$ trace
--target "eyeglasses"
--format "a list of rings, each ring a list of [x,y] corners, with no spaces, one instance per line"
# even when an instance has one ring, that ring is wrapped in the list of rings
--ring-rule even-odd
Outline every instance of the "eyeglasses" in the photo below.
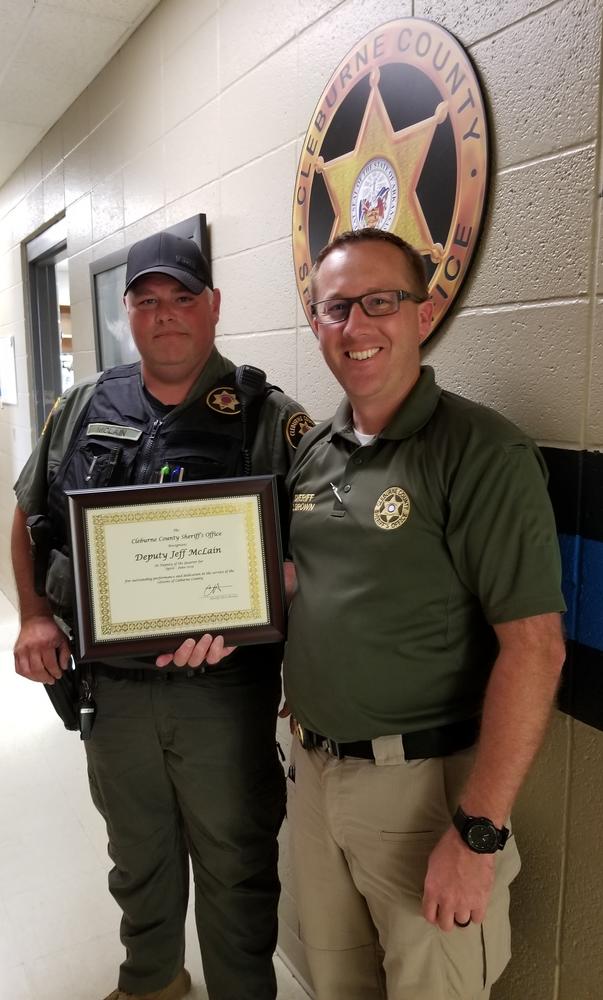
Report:
[[[400,302],[407,300],[417,303],[426,302],[426,297],[420,297],[408,291],[402,290],[372,291],[362,296],[352,297],[333,298],[311,303],[312,314],[323,324],[332,324],[344,322],[348,319],[353,304],[358,303],[365,314],[369,317],[385,316],[398,313]]]

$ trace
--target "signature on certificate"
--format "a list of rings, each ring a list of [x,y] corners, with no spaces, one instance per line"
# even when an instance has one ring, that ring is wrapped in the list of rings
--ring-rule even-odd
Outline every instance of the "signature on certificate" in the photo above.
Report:
[[[209,597],[221,594],[226,590],[231,589],[229,585],[222,585],[218,583],[215,583],[206,585],[204,592],[204,597]]]

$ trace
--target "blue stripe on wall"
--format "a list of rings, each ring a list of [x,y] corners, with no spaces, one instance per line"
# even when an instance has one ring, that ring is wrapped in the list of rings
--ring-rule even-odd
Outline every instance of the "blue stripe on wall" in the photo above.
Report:
[[[568,609],[565,618],[565,626],[568,639],[598,650],[603,650],[603,542],[574,535],[559,534],[559,539],[563,569],[563,590]]]
[[[603,731],[603,453],[544,448],[543,452],[550,474],[549,489],[555,513],[563,564],[563,589],[568,609],[565,619],[567,638],[567,655],[559,697],[559,707],[574,718]]]

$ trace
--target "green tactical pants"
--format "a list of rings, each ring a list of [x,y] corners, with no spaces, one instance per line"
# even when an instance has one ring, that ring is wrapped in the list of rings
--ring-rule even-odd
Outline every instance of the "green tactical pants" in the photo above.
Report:
[[[195,885],[195,914],[209,1000],[275,1000],[276,984],[272,961],[277,935],[277,904],[279,895],[277,834],[284,814],[284,775],[276,754],[275,727],[281,676],[274,665],[242,664],[212,668],[191,677],[155,674],[148,680],[114,679],[97,675],[95,694],[98,710],[92,737],[86,744],[92,800],[106,821],[113,868],[109,875],[109,889],[122,910],[121,939],[128,953],[120,971],[119,987],[128,992],[143,993],[160,989],[169,983],[183,966],[190,855]]]

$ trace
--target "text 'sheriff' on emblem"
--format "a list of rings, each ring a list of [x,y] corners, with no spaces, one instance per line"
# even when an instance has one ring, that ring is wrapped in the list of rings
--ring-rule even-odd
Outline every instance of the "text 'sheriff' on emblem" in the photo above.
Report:
[[[387,530],[391,530],[401,527],[409,517],[410,511],[410,500],[407,493],[401,487],[393,486],[384,491],[378,499],[374,508],[374,520],[377,527]]]
[[[466,52],[449,32],[433,22],[415,18],[405,18],[383,24],[361,39],[339,64],[318,102],[304,140],[296,180],[293,205],[293,252],[298,291],[310,322],[309,270],[320,249],[342,231],[370,226],[392,231],[416,247],[424,257],[434,309],[433,331],[438,327],[454,300],[467,273],[477,243],[485,206],[489,166],[487,121],[479,82]]]
[[[299,445],[303,437],[315,424],[309,416],[303,411],[299,411],[290,416],[285,427],[285,435],[286,439],[292,448],[296,449]]]
[[[238,415],[241,411],[240,401],[231,388],[225,387],[219,387],[210,391],[207,396],[206,401],[208,407],[215,411],[225,415]]]

